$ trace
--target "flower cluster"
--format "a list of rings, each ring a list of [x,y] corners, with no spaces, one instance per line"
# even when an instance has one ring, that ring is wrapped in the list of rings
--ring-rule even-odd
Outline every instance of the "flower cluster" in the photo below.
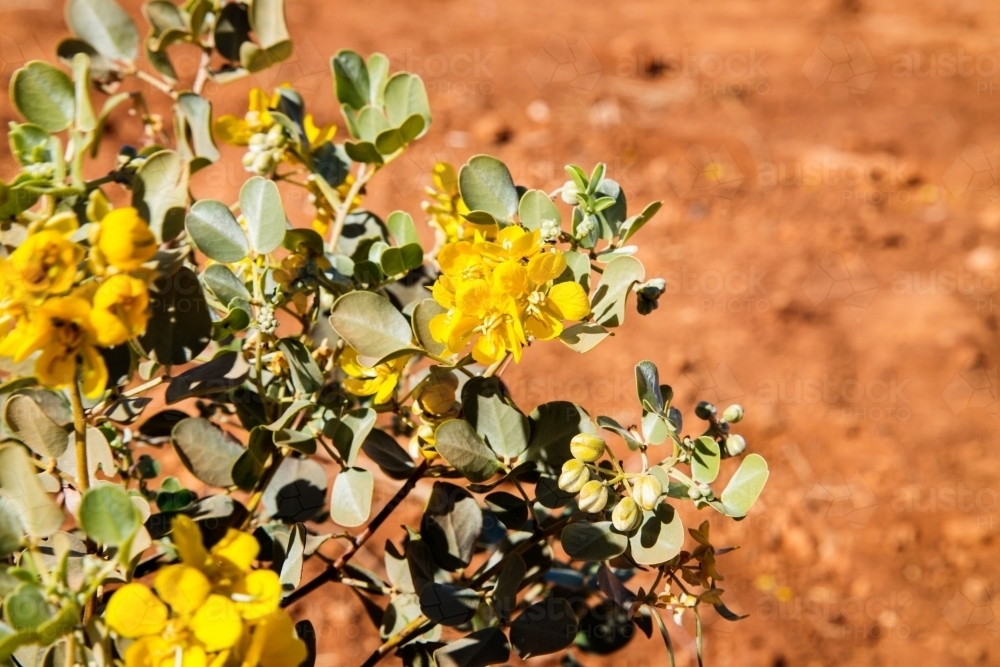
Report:
[[[248,110],[242,119],[231,115],[224,115],[216,121],[215,130],[218,138],[231,145],[248,147],[241,163],[248,172],[266,176],[285,158],[289,138],[286,128],[279,124],[270,112],[279,106],[280,93],[276,92],[269,97],[264,89],[256,88],[250,91]],[[310,147],[315,148],[331,140],[337,130],[334,125],[319,127],[315,126],[312,116],[307,114],[303,118],[303,124]],[[282,88],[290,88],[285,83]]]
[[[612,523],[615,529],[623,533],[632,533],[642,524],[643,511],[653,511],[663,492],[663,485],[659,478],[647,472],[636,474],[625,474],[612,458],[612,469],[594,465],[607,450],[605,441],[598,436],[587,433],[581,433],[573,437],[570,448],[573,457],[565,462],[558,480],[559,487],[569,493],[578,494],[578,504],[581,510],[590,513],[604,512],[609,503],[611,492],[619,493],[615,490],[620,487],[621,493],[612,512]]]
[[[122,638],[133,640],[125,651],[125,667],[162,667],[166,665],[198,665],[254,667],[280,667],[300,664],[306,657],[306,646],[296,635],[292,619],[279,606],[282,590],[279,577],[274,571],[250,569],[260,549],[256,539],[250,534],[230,529],[221,541],[208,550],[203,546],[200,530],[190,518],[180,515],[173,520],[171,537],[181,562],[159,569],[154,580],[154,590],[139,582],[128,583],[114,592],[107,606],[105,618],[109,627]]]
[[[41,384],[57,388],[70,387],[74,382],[79,368],[84,391],[89,398],[101,394],[107,382],[108,371],[98,348],[117,346],[144,333],[149,316],[148,283],[152,272],[142,267],[157,253],[158,244],[148,225],[133,207],[107,211],[105,202],[88,208],[88,213],[103,213],[98,223],[90,225],[89,234],[82,234],[75,213],[62,213],[43,218],[29,228],[27,237],[10,256],[0,261],[0,320],[7,335],[0,344],[0,355],[12,357],[17,363],[40,351],[34,366],[36,377]],[[81,236],[89,236],[89,248],[76,241]],[[92,199],[103,199],[97,191]]]
[[[477,232],[474,241],[455,241],[442,247],[437,258],[442,274],[432,287],[433,298],[448,311],[433,318],[430,324],[431,333],[437,341],[446,345],[450,353],[457,354],[469,343],[473,344],[472,356],[480,363],[491,364],[500,361],[509,353],[519,362],[522,349],[531,339],[546,340],[558,337],[563,332],[563,321],[580,321],[591,313],[588,295],[580,284],[572,280],[557,282],[567,269],[566,261],[561,251],[542,242],[540,232],[513,225],[500,230],[492,242]]]

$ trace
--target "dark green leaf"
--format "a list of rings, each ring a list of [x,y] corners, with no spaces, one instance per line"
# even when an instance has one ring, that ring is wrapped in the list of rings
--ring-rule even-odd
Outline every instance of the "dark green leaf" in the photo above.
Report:
[[[444,459],[471,482],[485,482],[500,470],[501,466],[495,455],[467,421],[459,419],[445,421],[436,431],[436,449]]]
[[[135,534],[140,525],[140,516],[124,488],[115,484],[102,484],[86,491],[83,495],[78,512],[81,527],[87,536],[99,544],[110,546],[121,546]]]
[[[278,346],[288,362],[296,392],[302,395],[312,394],[320,390],[323,385],[323,375],[318,366],[306,347],[299,340],[292,338],[284,338],[279,341]]]
[[[421,521],[420,534],[430,549],[437,564],[444,569],[452,572],[465,567],[470,563],[476,541],[481,533],[483,523],[482,512],[475,500],[468,492],[461,488],[445,482],[435,482],[426,508]]]
[[[175,365],[188,363],[209,345],[212,328],[211,316],[196,274],[187,267],[183,267],[175,274],[153,284],[151,290],[151,315],[146,332],[138,341],[147,356],[163,365]]]
[[[510,645],[501,628],[488,627],[476,631],[460,639],[451,642],[435,651],[433,655],[437,667],[483,667],[506,663],[510,656]]]
[[[553,653],[562,650],[571,644],[577,632],[577,620],[571,604],[563,598],[550,598],[531,605],[512,623],[510,631],[510,641],[514,649],[522,659]]]
[[[433,622],[452,627],[460,625],[470,620],[478,608],[480,597],[478,593],[472,589],[443,584],[434,582],[424,587],[419,596],[421,610]]]
[[[611,522],[606,521],[592,523],[578,522],[571,524],[564,529],[560,538],[564,549],[570,557],[577,560],[592,561],[603,561],[612,559],[624,553],[628,544],[628,538],[624,535],[613,530]]]
[[[204,396],[228,391],[241,385],[249,375],[250,367],[241,353],[227,350],[206,363],[193,367],[171,380],[166,392],[166,403],[171,404],[195,396]]]

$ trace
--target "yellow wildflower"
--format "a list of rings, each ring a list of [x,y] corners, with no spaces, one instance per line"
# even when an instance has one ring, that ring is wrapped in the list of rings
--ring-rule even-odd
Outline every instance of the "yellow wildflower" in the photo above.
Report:
[[[429,216],[428,222],[437,232],[439,246],[473,238],[476,231],[489,236],[495,235],[495,226],[479,225],[468,221],[461,216],[470,212],[459,192],[457,171],[450,163],[438,162],[434,167],[431,175],[433,186],[427,188],[426,192],[433,200],[423,202],[422,207]]]
[[[173,520],[171,537],[182,562],[162,568],[154,579],[155,593],[143,583],[129,583],[117,590],[109,602],[105,615],[109,627],[120,636],[135,639],[125,653],[125,667],[211,666],[231,664],[243,667],[278,667],[299,665],[306,657],[305,644],[296,637],[292,620],[280,607],[281,587],[278,575],[270,570],[250,570],[259,548],[253,535],[230,529],[222,540],[210,549],[203,547],[200,530],[189,517],[179,516]]]
[[[158,243],[147,222],[141,218],[138,211],[130,206],[111,211],[101,220],[97,244],[104,261],[120,271],[133,271],[138,269],[157,253]]]
[[[563,273],[566,268],[566,263],[561,253],[545,253],[534,256],[527,266],[527,276],[532,287],[526,298],[524,313],[525,330],[528,335],[540,340],[547,340],[557,337],[563,332],[563,320],[581,320],[591,312],[588,295],[580,284],[574,281],[568,281],[549,286],[549,283]]]
[[[0,344],[0,355],[13,357],[15,362],[22,361],[35,352],[42,350],[35,363],[35,374],[40,383],[48,387],[63,388],[72,386],[76,379],[78,361],[81,366],[83,391],[89,397],[96,397],[104,390],[108,377],[106,365],[96,346],[97,340],[90,317],[92,309],[90,302],[79,296],[52,297],[27,317],[20,320],[14,329]]]
[[[474,246],[488,265],[494,266],[506,260],[520,260],[529,259],[542,250],[541,231],[537,230],[530,232],[517,225],[510,225],[499,232],[495,241],[488,241],[478,235]]]
[[[357,396],[367,396],[374,395],[374,403],[381,404],[388,402],[393,396],[409,357],[405,356],[371,367],[366,367],[360,363],[357,351],[349,347],[343,351],[340,357],[340,367],[348,377],[344,381],[344,386],[347,391]]]
[[[67,240],[61,232],[53,229],[47,229],[31,235],[7,258],[0,263],[0,273],[4,280],[5,292],[16,300],[27,296],[40,297],[65,293],[72,288],[78,265],[84,257],[85,251],[83,247]]]
[[[242,119],[232,115],[225,115],[217,119],[215,126],[216,136],[226,143],[236,146],[248,146],[253,135],[266,133],[276,122],[268,110],[277,108],[280,100],[280,95],[276,92],[269,97],[266,91],[260,88],[254,88],[249,92],[248,110]],[[316,126],[311,115],[306,115],[303,121],[306,136],[311,147],[315,148],[331,140],[336,132],[336,126],[332,124],[321,127]],[[287,83],[281,87],[289,87]]]
[[[90,320],[96,333],[97,340],[103,346],[119,345],[145,332],[149,316],[149,294],[146,284],[141,280],[122,274],[118,274],[111,277],[98,287],[93,298],[93,307],[90,314]]]

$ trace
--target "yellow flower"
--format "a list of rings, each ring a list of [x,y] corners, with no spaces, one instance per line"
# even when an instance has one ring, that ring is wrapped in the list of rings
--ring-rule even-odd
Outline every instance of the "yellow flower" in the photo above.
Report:
[[[198,527],[189,517],[179,516],[173,520],[171,537],[182,562],[164,567],[155,575],[155,592],[142,583],[129,583],[115,591],[104,614],[109,627],[120,636],[136,640],[125,651],[125,667],[221,667],[225,665],[276,667],[299,665],[306,657],[305,644],[296,637],[292,620],[279,606],[282,591],[279,576],[271,570],[250,571],[259,548],[253,535],[230,529],[221,541],[208,550],[204,547]]]
[[[510,225],[499,232],[495,241],[488,241],[481,237],[476,238],[475,248],[489,266],[494,266],[506,260],[513,260],[518,261],[530,258],[542,250],[541,231],[537,230],[530,232],[517,225]]]
[[[103,346],[112,346],[119,345],[145,332],[149,316],[149,294],[145,282],[121,273],[108,278],[95,292],[90,317],[98,342]]]
[[[367,396],[374,395],[374,402],[379,405],[388,402],[392,397],[398,384],[409,357],[403,356],[373,367],[366,367],[360,363],[357,351],[349,347],[343,351],[340,357],[340,367],[347,376],[343,384],[347,391],[357,396]]]
[[[224,115],[217,119],[215,126],[216,137],[233,146],[247,146],[252,135],[265,132],[273,125],[274,121],[268,110],[269,106],[276,106],[278,101],[276,94],[271,104],[267,93],[263,89],[255,88],[250,91],[249,96],[248,110],[243,119],[230,115]]]
[[[140,268],[143,263],[151,259],[157,252],[158,244],[146,221],[142,219],[135,208],[126,207],[111,211],[101,220],[98,241],[98,247],[105,262],[122,271],[133,271]]]
[[[76,380],[78,361],[81,365],[83,391],[89,397],[96,397],[104,390],[108,377],[106,365],[96,347],[97,340],[90,320],[91,304],[81,296],[67,296],[50,298],[26,318],[20,320],[15,328],[0,344],[0,355],[13,357],[15,362],[22,361],[36,351],[42,350],[35,363],[35,374],[40,383],[46,386],[58,388],[70,387]]]
[[[547,340],[560,336],[565,320],[582,320],[591,312],[587,292],[575,281],[552,283],[566,271],[567,265],[563,254],[541,243],[539,231],[530,232],[518,226],[511,226],[499,232],[495,241],[486,241],[479,235],[474,243],[459,241],[445,245],[437,256],[442,273],[432,288],[432,297],[448,311],[431,319],[430,330],[434,339],[446,345],[450,353],[457,354],[469,343],[473,343],[473,358],[482,363],[496,363],[509,352],[517,362],[529,338]]]
[[[225,115],[217,119],[215,126],[216,136],[226,143],[235,146],[248,146],[253,135],[265,133],[276,123],[269,111],[278,107],[280,97],[277,91],[269,97],[264,89],[254,88],[249,92],[248,110],[243,119],[230,115]],[[316,148],[332,139],[336,132],[336,126],[332,124],[321,127],[316,126],[311,115],[306,115],[303,122],[307,140],[312,148]],[[290,87],[287,83],[281,87]]]
[[[432,200],[423,202],[422,207],[429,216],[429,224],[437,230],[438,242],[441,246],[461,240],[471,240],[477,232],[487,238],[495,237],[496,225],[480,225],[469,221],[462,217],[470,212],[459,192],[457,171],[450,163],[440,162],[434,166],[432,173],[432,186],[425,190]]]
[[[29,236],[11,255],[0,263],[0,274],[3,278],[6,294],[18,300],[27,295],[38,297],[66,293],[73,286],[78,264],[82,261],[85,251],[83,247],[67,240],[58,229],[45,229]]]

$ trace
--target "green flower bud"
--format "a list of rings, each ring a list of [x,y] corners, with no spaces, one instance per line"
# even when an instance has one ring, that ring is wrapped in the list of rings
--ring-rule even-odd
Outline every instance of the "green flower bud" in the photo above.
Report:
[[[605,441],[598,436],[586,433],[580,433],[573,437],[570,444],[570,451],[574,458],[590,463],[597,461],[605,451],[606,445]]]
[[[688,497],[695,501],[699,500],[702,496],[700,489],[696,486],[693,486],[688,489]]]
[[[579,493],[583,486],[589,482],[590,478],[590,472],[585,463],[576,459],[572,459],[565,462],[558,480],[558,485],[560,489],[569,493]]]
[[[653,510],[656,505],[659,498],[663,491],[662,485],[658,478],[650,474],[646,474],[636,479],[633,483],[633,487],[632,494],[638,506],[647,511]]]
[[[600,481],[592,480],[584,484],[579,494],[578,505],[581,510],[588,513],[594,513],[602,511],[606,506],[608,499],[608,490]]]
[[[742,406],[738,404],[733,404],[726,408],[723,413],[723,418],[730,423],[737,423],[743,419],[744,411]]]
[[[642,523],[642,514],[636,502],[631,497],[625,497],[616,506],[612,513],[612,523],[617,530],[623,533],[630,533],[637,529]]]
[[[736,434],[732,434],[726,437],[725,445],[726,451],[729,456],[739,456],[746,448],[746,440],[740,435]]]

